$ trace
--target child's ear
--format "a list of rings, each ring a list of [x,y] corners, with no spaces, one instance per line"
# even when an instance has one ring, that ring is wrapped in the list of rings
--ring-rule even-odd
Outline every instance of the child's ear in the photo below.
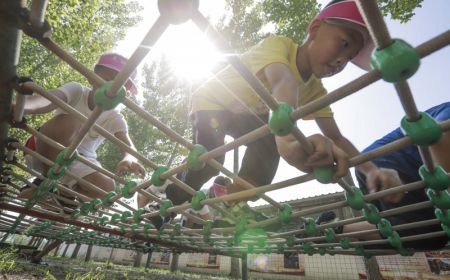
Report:
[[[310,24],[308,28],[308,38],[314,40],[320,27],[323,22],[321,20],[315,19]]]

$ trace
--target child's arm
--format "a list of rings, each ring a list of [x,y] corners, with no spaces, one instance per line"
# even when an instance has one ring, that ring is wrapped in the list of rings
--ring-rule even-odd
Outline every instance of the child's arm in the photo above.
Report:
[[[297,107],[298,91],[299,83],[296,79],[294,75],[287,65],[280,63],[273,63],[266,66],[263,71],[268,81],[271,86],[271,93],[274,98],[279,102],[283,102],[287,103],[293,107]]]
[[[57,105],[52,103],[51,101],[40,95],[33,95],[31,96],[27,96],[24,109],[24,113],[27,114],[41,114],[50,112],[56,109]],[[57,89],[53,89],[55,90],[50,90],[49,93],[57,97],[65,102],[67,102],[67,98],[63,92]]]
[[[291,165],[304,172],[311,172],[313,167],[324,166],[328,166],[336,163],[336,172],[333,179],[334,182],[348,173],[349,163],[347,154],[337,146],[330,139],[319,134],[310,136],[306,138],[313,145],[313,153],[310,155],[307,154],[299,142],[291,135],[283,137],[276,137],[276,141],[279,154]]]
[[[376,165],[369,161],[355,167],[361,172],[366,175],[367,187],[370,192],[376,192],[376,191],[394,187],[402,184],[402,183],[398,174],[395,170],[379,168]],[[335,144],[345,151],[350,157],[356,156],[360,154],[359,150],[345,137],[341,133],[333,117],[323,117],[321,118],[315,118],[316,122],[323,133],[326,136],[333,140]],[[398,202],[400,196],[391,196],[391,202]]]
[[[127,152],[123,151],[124,155],[123,159],[119,162],[116,168],[116,170],[117,174],[121,175],[126,172],[130,172],[142,178],[146,177],[145,176],[145,170],[142,165],[138,163],[136,158],[135,158]],[[135,148],[127,132],[122,132],[122,131],[114,134],[116,137],[132,148],[135,149]]]

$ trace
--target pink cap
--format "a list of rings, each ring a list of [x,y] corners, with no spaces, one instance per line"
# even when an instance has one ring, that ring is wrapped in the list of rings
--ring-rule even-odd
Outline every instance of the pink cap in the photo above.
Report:
[[[374,44],[370,36],[365,22],[354,0],[334,0],[329,3],[316,17],[315,19],[321,20],[330,19],[335,19],[353,23],[362,27],[368,32],[362,34],[364,39],[364,46],[357,55],[352,59],[352,63],[365,70],[371,70],[370,61],[370,57],[371,53],[374,48]]]
[[[100,65],[116,71],[119,72],[122,70],[126,63],[127,63],[128,59],[118,54],[114,53],[104,53],[99,59],[99,60],[95,66]],[[131,74],[125,85],[126,89],[130,91],[133,95],[137,93],[137,85],[136,87],[137,79],[137,72],[135,69]]]

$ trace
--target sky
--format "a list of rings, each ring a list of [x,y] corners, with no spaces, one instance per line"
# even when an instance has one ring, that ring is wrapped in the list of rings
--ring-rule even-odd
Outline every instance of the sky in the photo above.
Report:
[[[383,81],[379,81],[332,105],[336,120],[342,133],[359,149],[363,149],[377,139],[399,126],[400,120],[405,114],[392,84]],[[423,111],[433,106],[450,100],[450,92],[445,83],[450,76],[450,47],[447,47],[421,60],[421,65],[417,73],[408,81],[418,109]],[[424,0],[421,7],[415,10],[416,15],[407,24],[402,24],[389,18],[385,18],[391,37],[400,38],[416,46],[450,29],[450,18],[448,14],[450,7],[450,0]],[[148,56],[149,60],[163,50],[173,53],[174,61],[180,61],[184,56],[192,59],[184,62],[184,74],[196,72],[191,70],[192,61],[197,61],[199,57],[209,55],[214,56],[215,52],[209,43],[190,21],[182,25],[170,27],[156,44]],[[140,42],[148,29],[159,15],[157,8],[156,1],[141,0],[143,17],[143,21],[129,31],[126,39],[118,44],[117,51],[129,56]],[[335,192],[343,190],[338,186],[333,184],[323,185],[317,182],[311,182],[268,193],[274,200],[283,201]],[[365,73],[355,66],[349,64],[344,71],[332,77],[322,80],[328,91],[332,91]],[[223,0],[200,0],[200,11],[214,22],[224,11]],[[303,174],[282,161],[273,182],[278,182]],[[309,135],[319,132],[314,121],[300,121],[298,125],[305,135]],[[232,155],[227,155],[225,166],[231,170]],[[317,0],[320,4],[324,5],[329,1]],[[254,206],[265,202],[259,201],[253,204]]]

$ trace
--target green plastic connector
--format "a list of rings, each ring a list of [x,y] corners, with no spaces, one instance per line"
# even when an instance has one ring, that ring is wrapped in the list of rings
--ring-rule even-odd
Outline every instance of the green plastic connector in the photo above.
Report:
[[[368,203],[366,208],[363,209],[362,212],[363,215],[368,222],[375,225],[380,222],[381,218],[380,214],[378,209],[374,204]]]
[[[146,211],[142,208],[140,208],[136,210],[133,214],[133,216],[135,223],[140,223],[142,220],[142,216],[145,212]]]
[[[203,207],[202,203],[200,202],[206,199],[206,194],[202,191],[197,191],[193,197],[192,196],[191,206],[194,210],[198,211],[202,209]]]
[[[324,231],[325,233],[325,238],[328,243],[335,243],[336,241],[336,235],[334,229],[330,228],[326,228]]]
[[[450,226],[450,211],[448,210],[444,210],[437,208],[435,210],[435,215],[439,220],[441,223],[447,226]]]
[[[317,230],[315,222],[312,218],[306,218],[305,221],[304,226],[305,232],[307,236],[314,236],[316,234]]]
[[[79,215],[80,217],[81,212],[80,209],[76,208],[78,209],[76,209],[73,211],[72,212],[70,215],[71,220],[72,219],[76,219]]]
[[[166,179],[161,179],[161,175],[169,170],[168,167],[164,166],[158,166],[154,171],[152,174],[150,181],[151,181],[152,185],[159,187],[159,186],[163,186],[166,181]]]
[[[393,231],[391,223],[387,219],[383,218],[382,218],[378,224],[376,226],[382,237],[387,238],[393,234]]]
[[[275,135],[280,136],[285,136],[289,134],[295,126],[295,123],[291,119],[289,115],[293,112],[293,108],[288,103],[280,102],[278,106],[275,110],[270,112],[269,119],[268,123],[270,131]]]
[[[371,59],[371,66],[381,72],[382,79],[388,82],[399,82],[407,79],[415,74],[420,65],[420,57],[413,47],[403,40],[399,39],[394,39],[390,45],[380,50],[375,49],[372,54]]]
[[[425,166],[426,165],[422,165],[419,169],[419,174],[422,179],[426,182],[427,187],[437,191],[442,191],[447,190],[450,186],[450,178],[447,173],[441,166],[437,165],[436,165],[434,170],[433,173],[430,173]]]
[[[450,236],[450,227],[443,224],[441,224],[441,226],[443,230],[446,234],[449,238]]]
[[[281,209],[278,210],[278,219],[281,223],[286,224],[290,223],[291,222],[292,214],[292,207],[287,203],[283,203]]]
[[[122,212],[122,214],[120,220],[123,223],[127,223],[128,218],[133,217],[133,214],[129,211],[126,211]]]
[[[203,169],[206,163],[202,161],[198,158],[203,154],[207,153],[207,149],[202,145],[196,143],[190,152],[187,158],[187,165],[190,170],[197,171]]]
[[[124,186],[121,191],[121,193],[124,198],[129,199],[133,197],[135,193],[135,191],[131,191],[131,189],[136,188],[138,184],[134,181],[128,181]]]
[[[169,214],[167,211],[169,208],[173,207],[173,205],[172,201],[168,200],[165,200],[161,202],[160,209],[160,216],[165,217]]]
[[[388,237],[389,244],[395,248],[399,249],[400,247],[401,249],[402,245],[399,234],[395,231],[393,231],[392,235]]]
[[[315,179],[319,182],[323,184],[328,184],[332,182],[333,180],[334,175],[336,172],[336,166],[332,165],[333,166],[326,166],[314,167],[313,170],[313,174]]]
[[[203,224],[203,228],[202,232],[204,241],[209,240],[210,234],[211,236],[211,232],[213,225],[213,221],[209,220],[204,223],[206,224]]]
[[[400,255],[406,257],[414,255],[414,252],[411,250],[407,248],[401,247],[399,250]]]
[[[349,249],[351,247],[349,238],[347,237],[345,237],[340,240],[340,245],[342,249]]]
[[[102,204],[106,207],[108,207],[112,206],[114,202],[110,202],[110,199],[118,194],[112,191],[110,192],[109,192],[104,196],[102,200]]]
[[[90,213],[91,205],[89,203],[85,203],[81,206],[80,210],[82,215],[86,216],[87,215]]]
[[[326,252],[326,248],[324,247],[320,247],[319,246],[318,251],[321,256],[324,256]]]
[[[102,201],[100,199],[96,198],[92,200],[89,203],[89,211],[93,213],[97,211],[100,206],[102,205]]]
[[[279,254],[283,254],[284,252],[284,245],[282,244],[277,244],[277,248],[276,252]]]
[[[359,210],[363,209],[364,205],[365,205],[364,196],[361,190],[355,186],[352,186],[351,190],[353,191],[351,193],[346,191],[345,194],[345,198],[348,204],[352,209]]]
[[[137,230],[138,228],[138,224],[134,223],[136,224],[132,224],[130,227],[132,233],[134,234],[138,234]]]
[[[286,239],[286,246],[290,248],[292,248],[295,244],[295,237],[291,235],[292,236],[288,236]]]
[[[67,167],[65,166],[60,166],[55,163],[51,167],[48,171],[47,174],[47,178],[50,180],[59,180],[65,173],[67,169]],[[60,167],[59,172],[56,173],[56,169],[58,166]]]
[[[76,149],[68,159],[66,159],[64,158],[68,150],[68,148],[63,148],[58,154],[55,160],[55,163],[61,166],[65,166],[66,167],[70,165],[78,156],[79,155]]]
[[[114,97],[109,97],[107,94],[108,90],[112,87],[113,81],[107,81],[99,88],[95,91],[94,97],[94,101],[95,105],[102,109],[104,111],[110,110],[114,108],[118,105],[124,100],[125,96],[125,88],[121,87]]]
[[[246,227],[247,223],[248,225],[248,220],[245,218],[241,217],[237,223],[236,222],[235,228],[236,234],[240,235],[241,234],[245,231]]]
[[[365,254],[364,247],[360,245],[359,245],[355,247],[355,251],[356,255],[360,256],[364,256]]]
[[[119,222],[117,221],[120,221],[121,215],[119,213],[115,213],[111,215],[110,220],[110,224],[115,225]]]
[[[427,189],[426,193],[428,197],[433,203],[436,207],[443,209],[449,209],[450,207],[450,193],[449,195],[448,191],[439,191],[437,192],[431,189]]]
[[[308,242],[303,243],[303,249],[305,253],[311,252],[313,248],[312,247],[312,242],[308,241]]]
[[[143,227],[143,232],[146,237],[150,236],[149,235],[149,230],[151,229],[155,229],[154,225],[150,223],[145,223]]]
[[[401,128],[405,135],[409,136],[414,144],[421,146],[428,146],[437,143],[442,135],[442,129],[436,121],[428,114],[424,112],[420,112],[420,118],[414,122],[410,122],[406,116],[402,118],[401,123]]]

